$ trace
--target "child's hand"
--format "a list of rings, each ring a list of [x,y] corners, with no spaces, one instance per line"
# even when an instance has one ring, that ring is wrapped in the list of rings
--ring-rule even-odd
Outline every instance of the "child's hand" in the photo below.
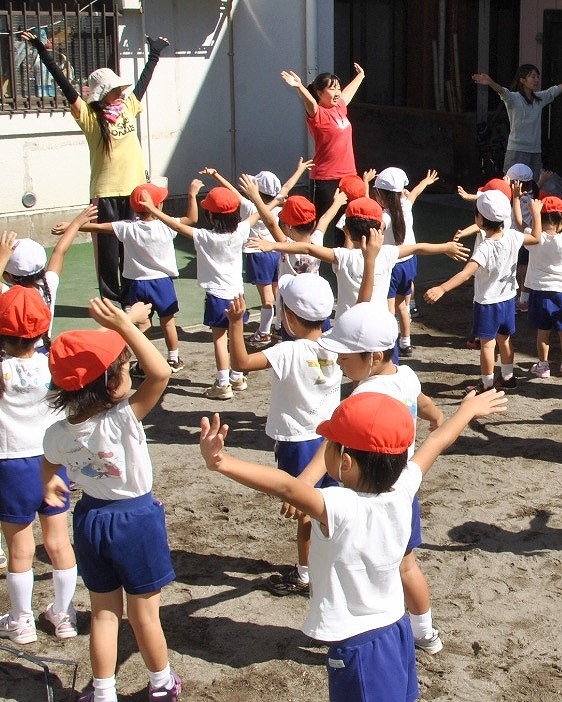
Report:
[[[444,416],[442,411],[439,411],[439,413],[436,417],[429,421],[429,423],[428,427],[430,432],[431,432],[437,429],[442,424],[444,420]]]
[[[193,179],[190,184],[189,187],[189,195],[192,196],[197,196],[204,184],[200,179]]]
[[[377,174],[377,170],[373,168],[370,169],[365,171],[364,170],[362,178],[364,182],[369,183],[373,180],[374,180]]]
[[[59,476],[55,474],[47,482],[44,487],[44,500],[50,507],[61,508],[65,506],[66,502],[66,497],[69,492],[69,490],[65,483]]]
[[[539,199],[532,199],[530,202],[530,208],[532,215],[537,217],[540,216],[543,206],[543,201]]]
[[[523,189],[523,183],[518,180],[512,180],[511,183],[512,193],[513,199],[519,199],[525,192]]]
[[[471,195],[461,186],[459,185],[457,188],[457,192],[460,197],[465,200],[469,200],[473,199]]]
[[[66,230],[70,224],[70,223],[71,222],[63,221],[56,224],[52,227],[51,232],[53,235],[58,236],[63,235]]]
[[[201,175],[208,175],[214,177],[217,173],[217,169],[210,167],[205,166],[203,169],[199,171],[200,176]]]
[[[0,238],[0,259],[6,263],[7,263],[10,258],[15,247],[15,243],[17,235],[16,232],[4,230]]]
[[[361,241],[361,249],[364,259],[374,260],[378,254],[384,242],[384,236],[381,230],[371,228],[369,231],[369,238],[362,236]]]
[[[143,189],[138,203],[144,207],[146,211],[152,214],[159,211],[156,207],[147,189]]]
[[[102,298],[96,297],[89,300],[89,311],[90,315],[100,326],[120,332],[126,325],[132,323],[128,316],[124,311],[117,307],[107,298]]]
[[[152,303],[146,303],[139,301],[133,304],[125,313],[134,324],[140,324],[145,323],[149,321],[149,316],[152,309]]]
[[[460,229],[458,229],[454,235],[452,239],[452,241],[453,241],[457,242],[461,240],[462,236],[462,230]]]
[[[302,86],[302,82],[299,76],[293,71],[286,71],[281,71],[281,76],[285,83],[291,87],[297,87]]]
[[[537,183],[537,185],[540,189],[542,185],[554,175],[554,172],[550,170],[542,170],[539,176]]]
[[[97,220],[98,210],[98,205],[90,204],[79,214],[75,218],[72,222],[76,224],[80,227],[91,222],[93,220]],[[54,225],[57,227],[59,225]]]
[[[333,204],[338,205],[336,206],[341,207],[347,203],[348,199],[346,194],[338,188],[335,192],[333,199]]]
[[[433,304],[439,300],[445,294],[445,290],[441,286],[438,286],[428,289],[424,295],[424,299],[428,304]]]
[[[237,295],[231,302],[229,307],[226,311],[226,315],[228,319],[230,324],[232,324],[243,319],[244,315],[246,311],[246,305],[245,300],[243,295]]]
[[[477,395],[475,389],[466,395],[461,404],[465,409],[469,409],[473,417],[479,417],[506,411],[508,401],[504,391],[496,391],[493,387],[491,389]]]
[[[259,251],[266,252],[275,251],[275,242],[270,241],[266,239],[259,237],[251,237],[246,241],[246,246],[249,248],[255,249]]]
[[[250,175],[246,174],[242,174],[239,178],[239,185],[240,189],[244,191],[249,199],[253,202],[261,201],[261,197],[259,191],[259,187],[257,183]]]
[[[218,470],[221,463],[224,457],[222,453],[224,446],[224,442],[228,432],[228,425],[221,425],[219,413],[214,413],[211,424],[206,416],[201,418],[200,450],[207,466],[211,470]]]
[[[439,180],[438,172],[435,170],[428,170],[426,176],[422,181],[422,182],[426,188],[427,187],[432,184],[438,180]]]
[[[296,170],[302,173],[303,173],[308,170],[308,171],[312,169],[315,165],[313,159],[304,160],[302,156],[299,158],[299,162]]]
[[[469,248],[463,246],[461,242],[457,239],[453,239],[453,240],[447,243],[447,249],[445,252],[446,255],[456,261],[467,261],[471,252]]]
[[[286,502],[283,502],[280,511],[280,515],[286,517],[284,518],[296,520],[303,516],[304,516],[304,512],[300,510]]]

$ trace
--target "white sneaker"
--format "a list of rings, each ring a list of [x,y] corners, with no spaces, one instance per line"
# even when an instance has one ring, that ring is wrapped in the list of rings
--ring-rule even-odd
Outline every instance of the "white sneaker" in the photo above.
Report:
[[[424,637],[414,639],[415,646],[429,654],[433,655],[441,651],[443,647],[443,644],[438,631],[439,630],[433,629],[431,634],[428,634]]]
[[[53,611],[54,603],[51,603],[45,612],[45,618],[55,627],[55,636],[60,639],[65,639],[72,638],[77,636],[76,619],[76,614],[73,607],[69,613],[62,612],[57,614]]]
[[[212,386],[205,391],[205,396],[210,399],[216,399],[225,400],[233,398],[234,394],[233,389],[231,384],[224,386],[219,386],[216,381]]]
[[[245,376],[241,376],[243,377],[238,380],[230,380],[230,384],[232,388],[233,391],[242,391],[246,390],[248,386],[247,381],[247,377]]]
[[[17,620],[12,620],[9,613],[0,618],[0,637],[5,638],[9,638],[13,643],[20,644],[26,644],[38,641],[35,622],[32,614],[22,616]]]
[[[531,368],[531,373],[535,375],[540,378],[550,378],[550,367],[548,362],[539,362],[534,364]]]

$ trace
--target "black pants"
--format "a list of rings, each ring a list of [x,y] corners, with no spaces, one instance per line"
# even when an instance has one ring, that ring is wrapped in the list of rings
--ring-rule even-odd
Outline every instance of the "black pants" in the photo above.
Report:
[[[93,241],[99,292],[101,296],[107,298],[116,303],[123,304],[127,302],[129,283],[128,279],[123,278],[123,245],[114,234],[103,233],[92,236]],[[130,219],[134,219],[134,213],[130,205],[129,196],[100,198],[97,200],[98,212],[98,223],[104,223]]]
[[[316,213],[318,219],[327,211],[332,204],[335,192],[338,187],[340,179],[330,180],[315,180],[311,179],[309,185],[309,190],[310,198],[316,207]],[[343,246],[344,240],[344,236],[343,232],[335,227],[335,224],[346,209],[342,207],[335,216],[326,233],[325,241],[324,245],[339,247]]]

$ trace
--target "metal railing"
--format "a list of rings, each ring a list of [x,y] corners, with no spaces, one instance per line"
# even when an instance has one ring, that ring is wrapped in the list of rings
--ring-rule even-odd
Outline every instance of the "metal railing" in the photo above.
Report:
[[[0,74],[1,78],[0,113],[50,112],[68,109],[68,104],[62,93],[42,64],[35,48],[21,37],[22,31],[29,31],[38,36],[52,53],[56,61],[81,96],[87,98],[88,90],[87,77],[96,67],[107,66],[118,72],[117,6],[113,0],[97,0],[93,2],[43,2],[36,0],[34,2],[0,3]]]

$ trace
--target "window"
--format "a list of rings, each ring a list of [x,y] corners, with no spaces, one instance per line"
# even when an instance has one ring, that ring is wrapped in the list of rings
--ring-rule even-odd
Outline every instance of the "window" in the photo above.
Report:
[[[0,113],[49,112],[68,109],[67,101],[39,60],[36,49],[20,37],[23,31],[30,31],[41,38],[80,95],[87,97],[87,77],[96,67],[107,66],[118,72],[116,4],[113,0],[104,0],[73,2],[53,2],[49,0],[31,0],[27,2],[0,2],[0,72],[1,80]]]

